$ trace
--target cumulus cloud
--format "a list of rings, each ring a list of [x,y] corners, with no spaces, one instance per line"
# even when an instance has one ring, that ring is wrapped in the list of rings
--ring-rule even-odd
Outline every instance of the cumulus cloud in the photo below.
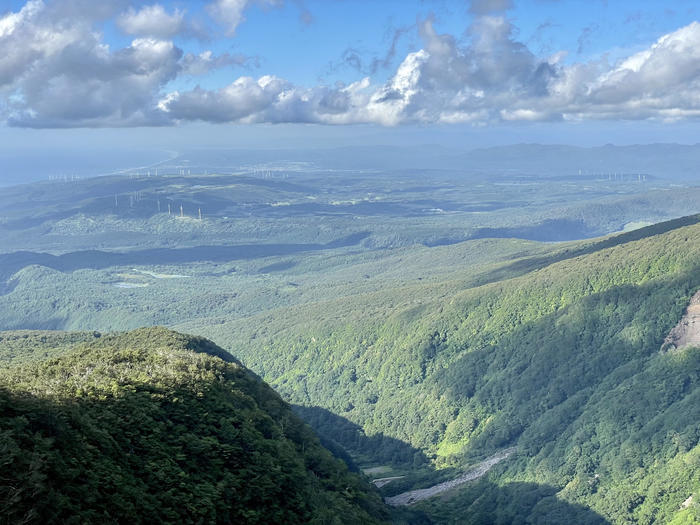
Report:
[[[184,12],[176,8],[172,14],[168,14],[161,4],[155,4],[143,7],[138,11],[134,10],[133,7],[119,16],[116,21],[118,27],[127,34],[160,38],[169,38],[177,34],[183,30],[184,26]]]
[[[278,8],[285,5],[285,0],[213,0],[206,5],[206,10],[217,23],[224,28],[226,35],[230,37],[234,36],[239,25],[245,21],[245,11],[250,7],[254,5],[267,9]],[[312,12],[306,7],[304,0],[292,0],[292,3],[296,6],[299,11],[299,21],[304,25],[310,25],[315,21]]]
[[[39,0],[32,0],[17,12],[0,17],[0,119],[17,126],[101,126],[168,125],[191,121],[226,122],[308,122],[328,124],[374,123],[390,126],[411,123],[485,123],[520,121],[608,119],[692,119],[700,117],[700,24],[695,22],[659,38],[646,49],[612,64],[603,58],[590,61],[566,62],[566,50],[540,57],[518,40],[515,28],[504,13],[510,2],[496,1],[471,2],[474,18],[463,39],[438,32],[431,17],[418,22],[416,26],[421,48],[405,55],[388,80],[380,84],[371,83],[374,62],[356,62],[366,76],[352,83],[303,87],[273,75],[235,77],[219,88],[176,89],[168,86],[183,76],[205,75],[218,68],[250,64],[251,58],[234,54],[186,53],[165,37],[183,24],[180,11],[167,12],[157,4],[130,11],[118,0],[105,1],[102,10],[61,18],[55,9],[78,5],[86,0],[66,0],[47,6]],[[117,15],[135,36],[130,45],[112,50],[93,27],[97,18]],[[210,5],[227,12],[229,31],[235,31],[249,2],[245,0],[218,0]],[[386,56],[377,58],[377,68],[386,67],[396,53],[397,32]],[[157,15],[147,23],[138,21],[147,8]],[[269,7],[279,5],[279,0],[259,0]]]
[[[573,109],[579,110],[574,116],[585,118],[594,116],[623,115],[634,118],[648,118],[653,117],[672,120],[700,114],[700,23],[694,22],[689,25],[661,37],[648,49],[635,54],[624,60],[612,69],[605,71],[587,84],[586,90],[573,101]]]
[[[120,49],[113,49],[102,40],[101,34],[94,29],[94,23],[102,17],[124,11],[121,2],[110,3],[111,10],[104,9],[109,2],[102,3],[102,10],[85,10],[81,16],[75,10],[82,0],[45,5],[41,0],[32,0],[19,11],[0,17],[0,118],[11,125],[33,127],[116,126],[161,125],[170,123],[168,116],[157,107],[163,88],[178,76],[203,74],[220,67],[245,63],[246,57],[226,54],[217,57],[210,52],[186,54],[169,40],[151,36],[135,38],[130,44]],[[57,8],[72,16],[59,17]]]
[[[199,120],[211,122],[238,122],[245,123],[268,122],[276,123],[291,122],[342,124],[372,121],[371,115],[366,113],[370,95],[365,91],[369,86],[369,80],[365,79],[347,86],[306,88],[301,88],[275,76],[266,75],[257,79],[242,76],[226,87],[216,90],[206,90],[199,87],[182,93],[178,92],[167,93],[159,102],[159,107],[174,120]]]
[[[270,76],[264,76],[257,80],[250,77],[240,77],[234,82],[222,89],[210,91],[199,88],[180,94],[176,92],[168,95],[168,99],[161,102],[161,106],[178,119],[195,120],[203,120],[217,122],[237,121],[246,119],[268,108],[276,102],[284,91],[290,87],[286,82],[278,78]]]
[[[171,42],[152,39],[136,39],[128,47],[112,53],[95,39],[84,35],[82,39],[70,43],[49,57],[40,57],[34,61],[42,67],[33,67],[24,72],[20,96],[17,102],[10,104],[10,123],[15,125],[46,127],[112,125],[137,125],[162,123],[162,117],[153,110],[154,92],[177,74],[182,51],[175,47]]]
[[[334,124],[358,122],[372,122],[384,125],[397,125],[410,122],[435,123],[562,120],[598,119],[657,119],[668,120],[700,116],[700,24],[694,23],[662,37],[648,49],[614,65],[601,61],[563,65],[564,52],[539,58],[515,38],[514,28],[504,15],[477,16],[468,33],[468,45],[460,45],[453,36],[436,32],[432,18],[418,24],[423,49],[408,54],[388,82],[374,87],[367,78],[348,87],[304,89],[270,77],[240,79],[226,88],[210,92],[200,88],[161,100],[161,106],[174,120],[202,120],[256,122],[313,122]]]

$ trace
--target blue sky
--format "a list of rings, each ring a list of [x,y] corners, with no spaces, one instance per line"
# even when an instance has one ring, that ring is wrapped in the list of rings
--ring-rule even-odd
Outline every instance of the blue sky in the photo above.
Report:
[[[307,1],[303,3],[315,19],[309,26],[300,22],[298,4],[289,3],[281,9],[265,9],[253,6],[247,13],[247,21],[240,26],[235,38],[221,42],[223,51],[228,45],[247,54],[261,56],[264,68],[297,83],[311,85],[319,80],[351,82],[357,78],[357,71],[349,67],[337,67],[334,74],[329,72],[328,64],[341,65],[343,52],[350,48],[358,50],[365,61],[385,57],[397,29],[410,28],[399,39],[393,67],[409,52],[420,48],[421,43],[415,30],[416,20],[434,16],[436,30],[463,39],[473,18],[467,1],[381,0]],[[566,60],[575,61],[609,54],[614,57],[643,49],[659,37],[698,19],[698,2],[682,1],[672,3],[655,0],[626,1],[580,0],[575,1],[532,0],[513,3],[506,16],[512,21],[519,39],[537,53],[548,54],[567,49],[572,55]],[[387,69],[377,71],[376,80],[386,80],[391,71]],[[261,27],[265,33],[265,38],[261,38]]]
[[[512,142],[628,143],[665,141],[696,142],[700,104],[700,10],[693,1],[453,0],[218,0],[145,2],[128,0],[11,0],[0,13],[0,138],[7,147],[28,147],[37,141],[61,143],[82,136],[92,141],[139,142],[230,143],[252,147],[305,144],[330,145],[349,143],[441,143],[478,146]]]

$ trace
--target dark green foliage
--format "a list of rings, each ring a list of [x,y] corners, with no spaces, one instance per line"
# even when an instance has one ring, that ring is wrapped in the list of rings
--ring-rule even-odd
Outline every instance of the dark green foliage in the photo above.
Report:
[[[499,482],[528,482],[555,487],[564,500],[588,506],[615,523],[656,523],[674,520],[684,501],[700,487],[700,353],[692,348],[673,353],[659,352],[665,336],[680,319],[691,295],[700,288],[700,226],[693,217],[571,249],[571,254],[529,261],[534,265],[526,275],[464,290],[408,308],[360,313],[352,322],[333,314],[345,305],[325,303],[320,321],[312,316],[313,309],[299,307],[267,317],[266,336],[251,326],[251,337],[232,341],[218,334],[244,361],[295,403],[323,407],[359,426],[368,439],[377,439],[374,460],[410,465],[412,459],[394,454],[392,440],[407,443],[431,457],[438,466],[461,467],[504,447],[517,444],[522,455],[504,462],[490,476]],[[311,417],[318,430],[354,452],[365,453],[358,436],[339,427],[335,433],[324,418]],[[467,509],[471,504],[469,493],[459,497],[454,509]]]
[[[469,486],[460,493],[460,497],[433,501],[422,505],[423,509],[429,512],[435,523],[461,525],[501,524],[506,525],[562,525],[566,524],[585,525],[604,525],[609,523],[605,518],[583,505],[569,503],[556,497],[557,489],[551,486],[520,482],[510,483],[500,487],[485,481],[480,481]]]
[[[98,332],[67,332],[45,331],[19,330],[0,332],[0,366],[33,361],[39,361],[65,353],[70,348],[77,344],[95,339],[102,335]]]
[[[673,353],[659,352],[665,336],[678,321],[691,295],[700,287],[700,228],[696,215],[605,239],[546,245],[514,239],[483,239],[453,244],[474,237],[511,235],[550,240],[620,230],[627,222],[644,223],[697,209],[697,187],[641,193],[646,185],[613,184],[594,178],[576,180],[465,174],[461,171],[432,177],[426,190],[423,173],[293,175],[289,182],[251,180],[248,176],[93,180],[67,188],[51,185],[7,191],[0,204],[5,266],[0,285],[0,325],[13,328],[123,329],[150,324],[165,324],[210,337],[233,353],[298,406],[334,451],[348,450],[360,465],[392,465],[397,473],[410,475],[381,489],[388,494],[441,481],[505,446],[518,445],[519,453],[495,467],[477,490],[466,486],[443,502],[421,504],[428,514],[441,522],[527,522],[576,523],[601,517],[615,523],[697,523],[700,407],[697,351],[688,349]],[[154,211],[159,198],[212,211],[202,222]],[[52,356],[59,347],[30,354],[16,342],[3,359],[15,363]],[[142,192],[136,207],[112,206],[114,196]],[[22,197],[35,190],[38,202]],[[266,245],[247,254],[251,245]],[[354,243],[340,248],[344,237]]]
[[[59,358],[7,368],[0,377],[0,505],[3,523],[316,523],[320,524],[377,523],[387,518],[380,498],[359,475],[353,474],[321,446],[312,432],[269,387],[233,360],[223,361],[226,353],[204,340],[156,328],[100,338],[83,344]]]
[[[423,452],[414,448],[402,441],[378,433],[370,436],[366,435],[361,427],[330,411],[315,407],[294,406],[295,411],[319,434],[325,447],[332,451],[338,457],[343,457],[348,451],[360,460],[364,459],[374,462],[407,465],[416,468],[429,463]]]

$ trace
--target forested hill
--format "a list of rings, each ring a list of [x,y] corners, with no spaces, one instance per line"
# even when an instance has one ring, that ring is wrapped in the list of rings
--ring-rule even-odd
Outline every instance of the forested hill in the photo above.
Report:
[[[293,403],[298,404],[318,432],[341,443],[352,452],[382,463],[413,467],[428,464],[462,469],[506,447],[518,446],[517,454],[493,468],[485,480],[449,500],[422,504],[437,522],[452,523],[457,515],[466,523],[508,522],[524,515],[533,523],[579,523],[554,514],[554,501],[564,501],[586,506],[613,523],[692,523],[700,517],[700,348],[661,349],[667,335],[682,318],[692,296],[700,289],[700,224],[695,216],[592,242],[566,246],[545,256],[527,257],[496,267],[473,284],[455,279],[452,293],[443,292],[450,283],[417,284],[410,291],[411,304],[401,300],[401,289],[309,305],[280,309],[248,319],[199,328],[238,356]],[[417,487],[405,478],[385,486],[386,495]],[[383,310],[375,306],[401,304]]]
[[[28,332],[5,333],[0,341],[0,419],[0,523],[187,523],[272,524],[317,523],[321,524],[380,523],[388,519],[384,505],[369,484],[323,448],[311,430],[297,418],[273,390],[211,342],[160,328],[149,328],[116,335],[84,334],[65,336]]]

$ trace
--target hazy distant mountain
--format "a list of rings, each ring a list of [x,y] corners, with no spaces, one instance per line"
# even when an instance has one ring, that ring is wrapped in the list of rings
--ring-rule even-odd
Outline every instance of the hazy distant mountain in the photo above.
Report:
[[[176,153],[159,150],[121,151],[62,150],[43,152],[40,156],[34,151],[0,153],[0,186],[54,178],[86,177],[121,172],[155,173],[157,167],[161,173],[178,173],[231,172],[243,169],[310,170],[398,170],[431,169],[536,175],[557,175],[624,174],[628,175],[643,174],[692,180],[697,176],[700,163],[700,145],[658,144],[623,146],[608,145],[588,148],[563,145],[520,144],[468,150],[429,145],[407,147],[391,146],[354,146],[330,148],[284,149],[197,148]]]
[[[700,163],[700,145],[658,144],[623,146],[608,145],[590,148],[562,145],[518,144],[462,151],[437,145],[428,145],[409,147],[387,146],[357,146],[326,149],[224,150],[195,150],[184,152],[170,163],[174,165],[208,165],[212,168],[287,162],[308,163],[308,167],[320,167],[326,169],[361,169],[384,170],[409,169],[434,169],[539,175],[585,175],[630,175],[642,174],[692,180],[697,176]]]
[[[623,146],[608,145],[588,148],[560,145],[520,144],[473,150],[459,157],[467,168],[487,170],[506,170],[514,172],[544,175],[575,175],[600,174],[633,176],[638,173],[665,177],[674,177],[685,180],[694,180],[700,172],[700,145],[658,144]]]

